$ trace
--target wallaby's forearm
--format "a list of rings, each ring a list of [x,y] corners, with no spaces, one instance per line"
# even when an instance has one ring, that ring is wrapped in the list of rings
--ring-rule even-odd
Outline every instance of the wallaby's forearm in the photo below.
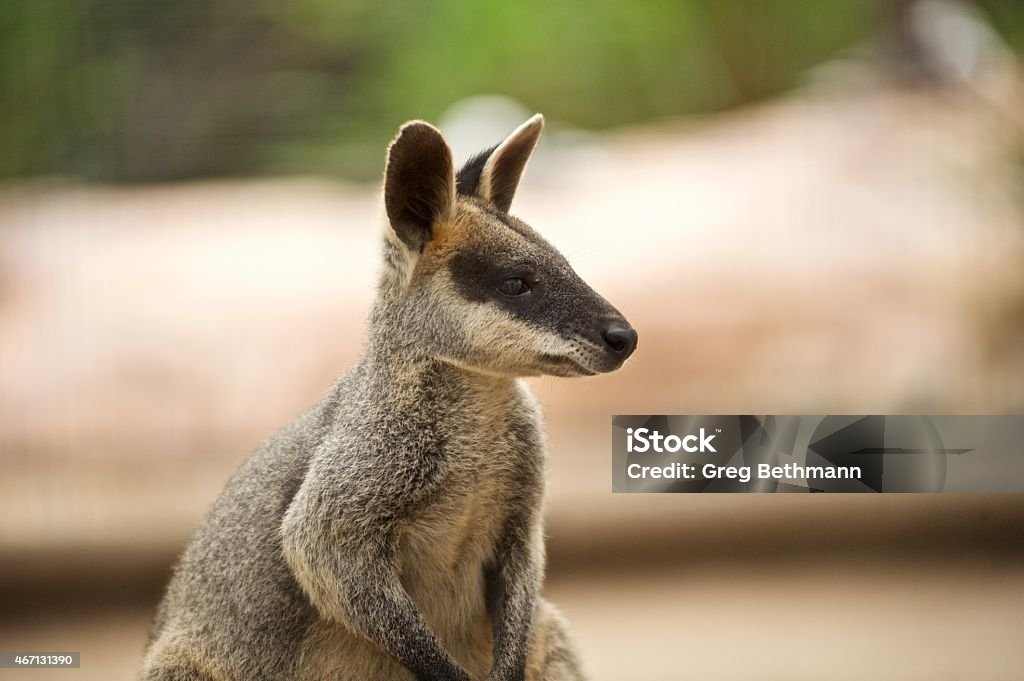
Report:
[[[372,641],[394,657],[413,673],[419,681],[469,681],[470,677],[442,646],[425,622],[410,598],[401,586],[396,575],[378,575],[370,579],[360,579],[358,584],[350,586],[346,624]]]
[[[346,524],[324,524],[311,521],[303,508],[290,508],[282,526],[284,556],[296,579],[323,617],[342,624],[371,641],[410,670],[419,681],[469,681],[469,676],[443,647],[426,623],[402,585],[396,566],[393,533],[384,527],[376,528],[375,539],[340,536],[331,533]],[[317,515],[322,519],[326,514],[321,510]]]
[[[491,612],[494,635],[493,654],[493,667],[489,677],[490,681],[523,681],[530,637],[541,585],[543,547],[537,550],[541,531],[538,523],[526,519],[513,525],[507,533],[498,565],[490,575],[488,601]]]

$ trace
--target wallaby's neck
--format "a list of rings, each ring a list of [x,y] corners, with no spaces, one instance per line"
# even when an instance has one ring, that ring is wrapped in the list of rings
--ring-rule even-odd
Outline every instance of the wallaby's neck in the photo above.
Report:
[[[412,394],[418,394],[422,400],[438,399],[448,401],[457,400],[461,397],[478,397],[489,395],[499,398],[517,389],[518,378],[499,376],[468,369],[430,355],[426,351],[407,339],[397,337],[386,328],[375,328],[371,322],[371,332],[360,365],[365,378],[379,391]]]
[[[377,390],[417,393],[425,400],[436,396],[441,399],[456,400],[463,395],[480,397],[489,395],[500,398],[517,389],[517,378],[489,374],[466,368],[438,358],[430,353],[431,341],[418,331],[416,323],[408,318],[409,309],[405,298],[403,266],[394,245],[385,241],[386,264],[378,284],[378,290],[370,318],[369,336],[361,364],[367,379],[372,382]]]

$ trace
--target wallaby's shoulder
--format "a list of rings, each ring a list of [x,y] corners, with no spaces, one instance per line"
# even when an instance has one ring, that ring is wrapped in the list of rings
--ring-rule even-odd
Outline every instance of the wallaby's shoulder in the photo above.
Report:
[[[314,412],[329,416],[328,423],[307,416],[300,426],[284,430],[259,456],[275,456],[292,449],[297,439],[304,443],[303,482],[289,485],[291,518],[282,518],[285,526],[296,522],[308,508],[331,504],[360,516],[384,509],[392,516],[410,517],[420,511],[427,500],[440,509],[478,493],[484,499],[496,499],[495,494],[480,487],[494,483],[496,490],[525,486],[543,488],[544,452],[540,409],[530,392],[518,381],[497,377],[483,377],[460,371],[439,362],[407,363],[366,359],[340,381]]]

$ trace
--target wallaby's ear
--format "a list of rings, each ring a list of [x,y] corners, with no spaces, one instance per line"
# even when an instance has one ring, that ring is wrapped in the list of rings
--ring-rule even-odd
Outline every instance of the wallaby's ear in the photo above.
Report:
[[[475,184],[471,192],[488,201],[501,211],[508,212],[520,180],[529,159],[539,140],[544,124],[544,120],[542,114],[536,114],[517,129],[487,155],[476,183],[469,182],[465,184]],[[466,171],[470,171],[470,167],[482,159],[482,155],[467,164]],[[460,172],[460,182],[464,179]]]
[[[452,152],[439,130],[422,121],[412,121],[404,124],[389,148],[385,176],[384,199],[388,219],[397,236],[414,252],[421,252],[424,246],[432,237],[432,230],[437,223],[448,218],[453,210],[455,199],[455,184]]]

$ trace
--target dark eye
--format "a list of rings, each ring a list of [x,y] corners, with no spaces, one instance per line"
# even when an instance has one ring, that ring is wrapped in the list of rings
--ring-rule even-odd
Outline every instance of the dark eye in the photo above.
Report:
[[[498,292],[506,296],[515,297],[524,295],[528,293],[532,290],[529,284],[521,278],[515,277],[504,279],[497,287]]]

